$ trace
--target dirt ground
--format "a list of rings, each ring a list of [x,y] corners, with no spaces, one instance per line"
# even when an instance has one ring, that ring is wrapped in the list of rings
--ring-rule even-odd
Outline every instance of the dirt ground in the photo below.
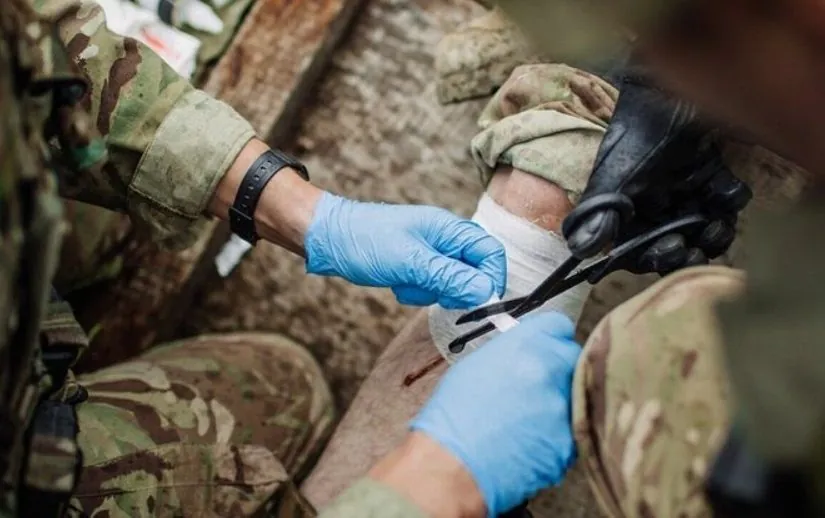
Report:
[[[482,11],[480,7],[469,0],[374,0],[368,3],[343,47],[337,51],[332,65],[294,134],[292,150],[306,162],[318,186],[358,199],[434,204],[469,216],[482,192],[466,147],[476,131],[475,120],[483,100],[445,107],[437,104],[433,83],[432,50],[445,32]],[[383,347],[390,341],[414,310],[399,307],[389,291],[355,288],[337,279],[307,278],[300,260],[273,246],[260,245],[227,280],[212,276],[180,333],[185,335],[234,330],[267,330],[286,334],[310,349],[327,373],[340,409],[346,408]],[[802,188],[796,172],[770,154],[749,154],[738,148],[731,150],[732,159],[747,176],[759,176],[765,191],[780,197],[792,197]],[[535,508],[539,517],[578,518],[599,516],[581,473],[576,470],[562,488],[546,494]],[[652,278],[615,275],[605,280],[593,293],[581,325],[582,337],[608,309],[647,286]]]

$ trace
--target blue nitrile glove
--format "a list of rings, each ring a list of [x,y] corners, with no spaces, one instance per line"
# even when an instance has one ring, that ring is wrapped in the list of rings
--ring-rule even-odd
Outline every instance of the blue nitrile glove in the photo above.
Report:
[[[559,483],[576,456],[571,421],[571,395],[573,374],[581,349],[573,340],[574,326],[567,317],[557,312],[528,316],[520,325],[498,336],[454,365],[443,378],[434,395],[410,425],[413,430],[425,433],[458,458],[472,475],[485,500],[489,517],[497,516],[524,502],[542,488]]]
[[[305,241],[307,271],[312,274],[340,276],[357,285],[373,287],[390,287],[401,304],[426,305],[437,303],[448,309],[462,309],[483,304],[494,294],[503,295],[506,281],[506,259],[504,247],[477,224],[458,217],[445,210],[431,207],[356,202],[326,193],[317,204]]]

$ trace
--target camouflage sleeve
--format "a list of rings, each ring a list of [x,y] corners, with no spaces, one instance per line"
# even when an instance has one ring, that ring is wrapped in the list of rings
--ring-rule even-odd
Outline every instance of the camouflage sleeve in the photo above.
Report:
[[[319,518],[426,518],[425,513],[392,489],[368,478],[364,478],[358,481],[343,493],[328,507],[320,513]]]
[[[106,28],[103,10],[96,4],[86,0],[74,4],[65,0],[33,0],[38,11],[55,20],[61,40],[88,80],[90,89],[85,101],[99,132],[104,138],[109,157],[108,163],[101,169],[84,171],[81,179],[72,179],[68,196],[129,213],[140,224],[147,227],[157,239],[164,239],[178,235],[201,217],[218,183],[244,146],[255,135],[251,125],[227,105],[192,87],[189,82],[177,74],[152,51],[135,40],[115,35]]]
[[[478,119],[482,131],[471,140],[471,152],[484,184],[489,182],[497,166],[506,164],[554,183],[566,191],[572,204],[576,204],[588,181],[598,149],[613,111],[618,93],[609,83],[590,73],[563,64],[535,64],[518,66],[505,83],[490,100]]]

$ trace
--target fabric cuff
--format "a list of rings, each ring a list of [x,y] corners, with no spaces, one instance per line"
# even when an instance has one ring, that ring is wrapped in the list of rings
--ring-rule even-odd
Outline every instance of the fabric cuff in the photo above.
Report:
[[[356,482],[336,499],[332,504],[320,513],[319,518],[331,518],[345,516],[357,516],[361,518],[426,518],[425,513],[414,504],[393,489],[372,479],[365,477]]]
[[[530,110],[500,119],[472,139],[471,153],[485,185],[489,182],[498,165],[508,165],[548,180],[565,190],[571,202],[575,204],[588,183],[599,147],[605,132],[605,128],[587,120],[550,110]]]
[[[184,231],[202,217],[218,184],[246,144],[256,135],[249,123],[228,105],[196,90],[187,94],[179,101],[162,122],[151,143],[144,153],[129,186],[129,203],[130,213],[148,226],[155,238],[165,240]]]

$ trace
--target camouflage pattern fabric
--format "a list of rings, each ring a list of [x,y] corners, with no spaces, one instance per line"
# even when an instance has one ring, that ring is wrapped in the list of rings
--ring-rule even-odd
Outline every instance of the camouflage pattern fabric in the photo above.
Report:
[[[490,95],[505,82],[515,68],[520,65],[538,61],[520,30],[497,9],[485,14],[450,33],[441,40],[435,50],[436,91],[439,101],[444,104]]]
[[[79,377],[78,381],[89,391],[89,400],[77,406],[80,429],[78,442],[84,454],[84,470],[72,504],[90,516],[217,517],[227,518],[252,516],[275,497],[292,492],[291,478],[302,475],[330,434],[334,418],[331,395],[318,365],[307,351],[284,337],[271,334],[244,333],[218,336],[204,336],[156,348],[135,360]],[[276,516],[310,516],[305,507],[301,514],[280,514]],[[281,506],[291,505],[276,497]]]
[[[322,511],[318,518],[427,518],[426,514],[403,497],[394,490],[366,477],[354,484],[339,496],[332,504]]]
[[[44,60],[52,51],[44,39],[49,30],[22,0],[7,0],[0,11],[0,113],[0,224],[0,312],[7,317],[0,320],[0,435],[3,447],[0,453],[0,518],[14,518],[17,512],[17,490],[21,486],[20,473],[25,461],[26,433],[34,414],[39,395],[52,386],[40,357],[40,329],[50,291],[49,280],[55,271],[59,250],[62,212],[55,183],[44,165],[48,157],[45,133],[41,130],[51,115],[51,90],[41,81],[49,78],[71,80],[71,68],[52,59]],[[54,452],[57,465],[64,458],[72,467],[77,462],[72,445],[64,445],[59,438],[34,436],[42,453]],[[49,487],[54,477],[27,477],[57,491],[74,484],[73,471],[68,471],[61,486]]]
[[[64,0],[32,0],[40,13],[56,22],[62,42],[88,82],[90,89],[81,102],[95,123],[91,130],[104,137],[109,160],[90,163],[68,153],[61,153],[59,170],[61,194],[74,199],[129,213],[136,227],[169,246],[184,247],[192,243],[197,235],[191,229],[200,220],[217,183],[243,147],[255,135],[251,126],[227,105],[196,90],[148,49],[132,39],[116,36],[107,30],[102,10],[92,2],[68,3]]]
[[[47,514],[63,512],[61,495],[70,494],[77,483],[78,453],[73,406],[86,394],[69,369],[89,342],[67,308],[48,304],[53,294],[50,285],[56,269],[60,242],[66,228],[59,193],[130,214],[137,226],[169,244],[185,245],[192,236],[215,186],[254,132],[231,108],[194,89],[147,49],[133,40],[108,33],[100,8],[93,3],[58,0],[34,0],[35,13],[29,0],[7,0],[0,11],[0,188],[2,235],[0,282],[0,310],[5,316],[0,333],[0,433],[5,448],[0,453],[0,517],[13,518],[42,503],[37,495],[50,495]]]
[[[718,319],[714,310],[715,303],[736,297],[744,288],[744,276],[739,272],[723,267],[708,266],[689,269],[670,275],[617,308],[601,321],[587,342],[574,379],[574,428],[580,459],[584,464],[601,507],[612,518],[700,518],[711,517],[710,511],[703,495],[704,478],[716,453],[726,438],[730,416],[730,399],[723,359]]]
[[[825,349],[821,345],[825,330],[825,300],[822,290],[824,242],[818,238],[825,220],[824,194],[820,185],[811,185],[800,203],[780,213],[765,211],[752,214],[749,224],[760,230],[759,234],[745,234],[743,251],[748,261],[748,283],[743,297],[719,307],[725,346],[725,355],[734,397],[737,403],[737,421],[755,452],[773,464],[797,466],[811,474],[812,492],[821,513],[825,508],[825,407],[822,397],[825,392]]]
[[[498,165],[508,165],[551,181],[566,191],[572,203],[576,203],[588,180],[600,144],[613,111],[618,94],[614,87],[595,75],[561,64],[523,65],[515,69],[508,80],[490,101],[479,118],[479,125],[483,130],[471,141],[471,151],[484,183],[488,183]]]
[[[75,290],[84,288],[100,282],[117,278],[122,267],[122,254],[131,235],[131,222],[125,214],[114,212],[87,204],[68,200],[64,205],[67,230],[62,244],[59,268],[52,283],[60,293],[65,296]]]
[[[614,59],[625,51],[630,39],[624,28],[636,29],[648,26],[667,13],[683,0],[629,0],[586,2],[578,0],[496,0],[496,4],[522,31],[535,49],[549,60],[580,64],[587,63],[593,64]]]

